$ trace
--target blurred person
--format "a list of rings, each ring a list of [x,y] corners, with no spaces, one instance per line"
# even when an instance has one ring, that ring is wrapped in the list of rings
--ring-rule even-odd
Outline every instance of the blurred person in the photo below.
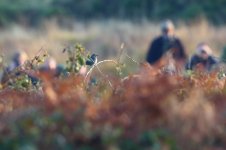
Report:
[[[23,65],[28,59],[28,57],[27,53],[24,52],[24,51],[20,51],[16,53],[13,57],[12,61],[8,67],[7,66],[7,71],[11,72],[13,70],[18,67]]]
[[[12,59],[12,60],[9,66],[4,69],[3,74],[1,81],[3,83],[7,82],[9,79],[9,74],[11,74],[16,68],[21,67],[23,68],[24,63],[28,60],[28,56],[26,52],[22,51],[17,51],[19,52],[16,52]],[[21,72],[20,71],[16,71],[15,74],[17,76],[21,74]]]
[[[201,68],[202,69],[207,71],[211,71],[214,67],[215,65],[216,67],[219,62],[216,58],[216,57],[213,56],[213,52],[211,48],[205,43],[201,43],[199,44],[198,44],[196,48],[196,52],[191,58],[189,62],[187,63],[186,68],[188,70],[192,70]]]
[[[162,33],[163,34],[158,37],[154,39],[149,48],[146,59],[149,64],[153,65],[159,63],[162,57],[165,56],[166,53],[171,53],[172,57],[176,63],[176,64],[180,64],[184,67],[187,57],[182,43],[179,38],[178,39],[175,35],[174,28],[174,24],[169,20],[164,21],[161,26]]]
[[[62,65],[58,65],[55,59],[53,58],[50,58],[46,59],[43,66],[39,68],[40,73],[48,74],[53,76],[55,77],[59,77],[61,75],[66,75],[66,70]]]
[[[85,76],[87,73],[87,67],[86,66],[82,66],[79,71],[79,74],[83,76]]]

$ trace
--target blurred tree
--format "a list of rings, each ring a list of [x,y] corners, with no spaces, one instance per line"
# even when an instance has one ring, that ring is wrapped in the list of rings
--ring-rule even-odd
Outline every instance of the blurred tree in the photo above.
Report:
[[[41,20],[53,16],[58,16],[75,17],[79,19],[86,20],[92,18],[94,19],[99,18],[114,18],[129,19],[134,20],[146,18],[152,20],[160,20],[164,18],[169,18],[180,19],[188,21],[196,18],[202,16],[204,16],[215,24],[219,24],[226,23],[226,0],[214,0],[216,1],[208,0],[203,1],[201,0],[170,0],[166,1],[162,0],[156,0],[154,1],[146,0],[92,0],[30,0],[0,0],[0,25],[4,25],[10,22],[14,22],[18,21],[21,17],[27,19],[29,23],[33,24],[37,24]]]

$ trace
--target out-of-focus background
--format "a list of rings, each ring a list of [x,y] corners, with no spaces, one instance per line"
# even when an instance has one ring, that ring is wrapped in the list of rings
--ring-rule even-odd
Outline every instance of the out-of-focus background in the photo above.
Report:
[[[138,61],[144,61],[147,50],[152,39],[160,34],[160,22],[166,19],[172,19],[176,25],[176,35],[181,38],[188,54],[191,55],[199,42],[207,42],[213,49],[218,57],[226,44],[226,0],[207,0],[203,1],[193,0],[167,0],[169,1],[159,0],[154,1],[146,0],[57,0],[0,0],[0,51],[6,58],[10,58],[16,50],[25,50],[31,58],[41,47],[45,49],[60,62],[64,62],[65,56],[61,54],[64,47],[72,44],[79,43],[83,44],[88,50],[98,53],[101,59],[112,58],[116,58],[119,52],[120,46],[123,42],[129,55]]]
[[[170,62],[170,65],[157,68],[137,63],[145,61],[148,48],[152,40],[161,33],[160,23],[166,19],[170,19],[175,23],[176,33],[183,43],[189,56],[193,54],[198,43],[205,42],[213,49],[215,57],[220,57],[224,48],[226,59],[226,0],[0,0],[0,77],[3,81],[0,85],[0,149],[25,150],[49,149],[110,150],[138,150],[142,149],[163,150],[191,150],[195,149],[212,150],[226,150],[226,72],[223,64],[212,73],[208,74],[201,69],[209,68],[213,61],[204,62],[206,67],[198,66],[196,71],[180,71],[180,63],[176,69],[168,56],[163,64]],[[99,60],[106,59],[117,59],[117,63],[108,60],[106,66],[100,64],[96,68],[89,66],[85,67],[86,61],[91,65],[95,60],[95,56],[88,59],[81,46],[77,45],[76,51],[78,55],[74,57],[74,52],[64,47],[72,46],[79,42],[88,50],[98,54]],[[19,50],[27,52],[32,61],[18,68],[19,63],[25,60],[26,56],[17,54],[12,62],[12,56]],[[36,66],[47,56],[46,51],[55,58],[59,64],[55,64],[53,59],[47,60],[43,66]],[[129,56],[120,55],[122,46]],[[45,51],[38,57],[37,53],[41,48]],[[200,49],[200,53],[204,50],[209,53],[209,49]]]

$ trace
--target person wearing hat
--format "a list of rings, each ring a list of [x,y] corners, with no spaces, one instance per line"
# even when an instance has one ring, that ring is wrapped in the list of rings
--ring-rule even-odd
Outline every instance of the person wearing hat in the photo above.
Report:
[[[179,38],[176,37],[174,33],[174,26],[172,22],[173,21],[167,20],[164,22],[163,22],[161,26],[162,33],[163,34],[158,37],[154,39],[149,48],[146,59],[148,63],[153,65],[154,64],[158,63],[161,58],[168,52],[172,53],[173,59],[177,62],[175,63],[179,62],[183,64],[183,67],[186,61],[187,57],[185,50],[182,43]]]
[[[216,66],[218,64],[218,60],[214,57],[212,53],[213,53],[211,48],[205,43],[201,43],[197,45],[196,52],[191,58],[187,65],[186,64],[186,69],[189,70],[193,70],[197,68],[202,68],[207,71],[211,71],[215,65]]]

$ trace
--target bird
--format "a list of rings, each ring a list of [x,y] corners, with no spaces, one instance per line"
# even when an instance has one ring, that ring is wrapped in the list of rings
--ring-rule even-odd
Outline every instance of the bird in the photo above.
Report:
[[[91,66],[92,66],[97,63],[97,56],[99,55],[95,54],[92,54],[88,59],[87,61],[86,59],[86,65]]]

